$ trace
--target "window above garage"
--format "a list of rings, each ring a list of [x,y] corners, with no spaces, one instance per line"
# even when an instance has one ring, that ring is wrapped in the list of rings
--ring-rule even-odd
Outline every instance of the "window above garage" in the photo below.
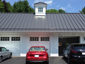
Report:
[[[9,37],[0,37],[0,41],[9,41],[10,40]]]
[[[49,41],[51,39],[48,37],[30,37],[30,41]]]
[[[39,37],[30,37],[30,41],[39,41]]]
[[[49,37],[41,37],[41,41],[49,41]]]
[[[20,37],[11,37],[11,41],[20,41]]]

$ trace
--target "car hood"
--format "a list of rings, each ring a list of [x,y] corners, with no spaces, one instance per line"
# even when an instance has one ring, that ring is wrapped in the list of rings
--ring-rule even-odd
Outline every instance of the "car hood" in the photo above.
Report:
[[[74,49],[74,50],[82,52],[85,52],[85,48],[77,48],[79,49]]]

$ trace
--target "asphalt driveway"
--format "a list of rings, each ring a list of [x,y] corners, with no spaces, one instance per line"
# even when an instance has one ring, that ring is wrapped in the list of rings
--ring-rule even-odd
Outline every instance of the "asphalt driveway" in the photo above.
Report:
[[[25,58],[23,57],[14,57],[16,58],[8,59],[6,60],[1,63],[0,64],[25,64]],[[50,59],[49,64],[67,64],[62,58],[62,57],[53,58],[55,57],[51,58]]]

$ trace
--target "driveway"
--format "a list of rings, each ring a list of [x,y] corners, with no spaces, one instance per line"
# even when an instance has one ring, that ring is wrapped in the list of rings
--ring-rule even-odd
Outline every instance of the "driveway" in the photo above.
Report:
[[[1,63],[0,64],[25,64],[25,57],[14,57],[16,58],[8,59],[6,60]],[[51,58],[50,59],[49,64],[67,64],[62,58],[62,57],[53,58],[55,57]]]

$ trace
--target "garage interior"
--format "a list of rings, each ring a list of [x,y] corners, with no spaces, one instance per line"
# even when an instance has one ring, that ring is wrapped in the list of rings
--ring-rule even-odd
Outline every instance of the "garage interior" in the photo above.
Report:
[[[59,56],[63,56],[63,53],[66,48],[69,44],[76,43],[80,43],[80,37],[59,37]]]

